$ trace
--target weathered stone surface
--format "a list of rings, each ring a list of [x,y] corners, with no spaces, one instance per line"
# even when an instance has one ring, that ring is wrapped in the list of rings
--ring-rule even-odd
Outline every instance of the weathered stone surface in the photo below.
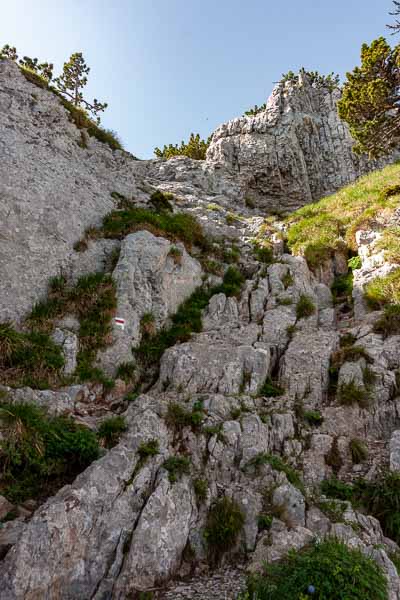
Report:
[[[393,431],[390,441],[390,467],[391,471],[400,472],[400,430]]]
[[[331,91],[313,87],[306,74],[301,74],[299,84],[277,84],[267,102],[267,109],[256,116],[246,116],[237,118],[222,125],[214,132],[206,159],[233,173],[242,186],[243,192],[258,208],[288,212],[337,189],[350,182],[368,169],[375,167],[377,163],[369,163],[363,159],[358,159],[352,152],[353,141],[346,125],[338,118],[336,104],[341,95],[338,90]]]
[[[141,319],[146,313],[153,315],[155,328],[159,328],[165,323],[167,318],[176,312],[179,306],[201,283],[202,270],[199,263],[188,254],[182,244],[178,244],[181,255],[177,261],[170,253],[174,244],[162,237],[158,237],[147,231],[140,231],[129,235],[122,242],[119,260],[113,274],[117,290],[117,316],[126,320],[124,329],[114,325],[112,345],[101,354],[100,363],[109,372],[113,372],[119,363],[132,361],[132,348],[138,345],[142,336]]]
[[[0,521],[4,519],[6,516],[14,507],[5,497],[0,495]]]
[[[295,487],[291,484],[287,483],[275,489],[272,498],[272,503],[274,507],[279,513],[279,517],[289,528],[299,527],[305,527],[305,500],[303,494]]]

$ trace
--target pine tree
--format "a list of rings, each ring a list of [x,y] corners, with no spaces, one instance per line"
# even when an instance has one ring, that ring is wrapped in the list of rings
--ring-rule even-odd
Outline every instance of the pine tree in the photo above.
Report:
[[[183,140],[180,146],[177,144],[164,145],[163,149],[155,148],[154,153],[157,157],[169,159],[175,156],[185,156],[197,160],[205,160],[207,150],[211,140],[211,136],[206,140],[201,139],[199,134],[191,133],[189,140],[186,144]]]
[[[38,74],[46,80],[50,82],[53,76],[53,71],[54,65],[51,63],[39,63],[37,58],[32,58],[25,56],[18,61],[20,66],[31,71]]]
[[[71,101],[74,106],[78,108],[82,108],[86,111],[89,111],[92,115],[96,117],[96,122],[100,124],[99,112],[103,112],[107,107],[107,103],[101,103],[95,98],[91,104],[84,98],[82,90],[87,84],[87,76],[91,70],[85,63],[82,53],[73,53],[68,62],[64,63],[62,75],[54,80],[58,90],[61,94]]]
[[[17,51],[15,47],[11,47],[11,46],[7,44],[3,46],[3,47],[0,51],[0,59],[9,59],[15,61],[18,59]]]
[[[394,8],[393,12],[388,13],[391,14],[389,15],[396,17],[395,20],[394,24],[389,24],[387,25],[388,29],[392,30],[392,34],[395,34],[400,32],[400,1],[398,0],[393,0]]]
[[[361,51],[361,66],[354,69],[351,73],[347,73],[347,80],[344,86],[342,97],[338,104],[339,116],[348,123],[351,132],[358,144],[353,148],[357,153],[366,152],[373,158],[388,153],[399,144],[400,138],[400,45],[392,48],[382,36],[369,45],[363,44]]]

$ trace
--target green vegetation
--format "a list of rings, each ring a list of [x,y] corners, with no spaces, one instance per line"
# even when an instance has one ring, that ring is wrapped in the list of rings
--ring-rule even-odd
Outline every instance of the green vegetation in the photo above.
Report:
[[[375,278],[364,287],[364,296],[369,306],[373,309],[379,309],[389,304],[400,304],[400,267],[385,276]]]
[[[307,71],[303,68],[301,68],[299,74],[297,74],[292,71],[290,71],[282,75],[280,83],[284,83],[289,82],[295,85],[299,84],[300,80],[300,75],[305,75],[313,87],[318,88],[323,88],[328,89],[331,93],[334,89],[339,87],[340,81],[339,75],[335,74],[333,72],[327,75],[322,75],[317,71]]]
[[[258,261],[267,264],[272,264],[274,256],[273,253],[273,249],[271,245],[267,243],[262,244],[259,242],[254,243],[254,255]]]
[[[307,296],[303,294],[299,299],[296,306],[296,315],[297,319],[305,318],[309,317],[315,313],[316,309],[315,305],[311,299]]]
[[[200,135],[191,133],[189,140],[186,144],[183,140],[180,146],[171,144],[167,145],[164,145],[163,149],[155,148],[154,153],[158,158],[162,158],[169,159],[176,156],[185,156],[197,160],[205,160],[207,150],[211,140],[211,136],[206,141],[200,138]]]
[[[170,482],[174,483],[180,479],[183,474],[190,474],[190,467],[191,463],[189,458],[182,456],[172,456],[166,459],[162,465],[163,468],[168,471],[168,477]]]
[[[173,212],[173,207],[171,203],[174,199],[173,194],[168,192],[164,192],[160,190],[157,190],[151,194],[150,199],[150,203],[156,212]],[[125,206],[120,208],[126,208]]]
[[[400,227],[389,227],[384,230],[380,239],[376,243],[374,247],[378,250],[384,250],[384,256],[385,260],[389,262],[394,263],[400,264]],[[400,186],[399,189],[400,192]]]
[[[0,444],[0,469],[2,476],[0,491],[12,502],[19,503],[29,498],[45,498],[70,481],[98,457],[99,448],[95,433],[65,417],[50,417],[42,410],[32,404],[12,404],[3,401],[0,405],[0,418],[2,433]]]
[[[284,389],[276,385],[272,380],[269,375],[260,389],[258,393],[259,396],[270,397],[278,397],[284,395]]]
[[[319,426],[323,423],[323,417],[319,410],[305,410],[303,414],[303,418],[305,422],[312,426],[318,427]]]
[[[91,103],[85,99],[82,91],[87,83],[87,76],[90,70],[85,63],[82,53],[75,53],[71,55],[69,60],[64,63],[61,75],[53,80],[53,64],[47,62],[39,63],[37,58],[24,57],[18,61],[17,49],[6,44],[0,52],[0,58],[7,58],[16,62],[27,80],[41,88],[46,89],[58,96],[63,106],[68,110],[72,122],[74,122],[78,129],[82,129],[81,140],[77,143],[83,148],[87,147],[85,132],[96,138],[103,143],[107,143],[112,149],[123,149],[122,145],[115,132],[100,127],[98,114],[107,108],[107,103],[101,103],[95,98]],[[95,120],[89,117],[90,112]]]
[[[362,408],[369,408],[371,400],[370,395],[367,390],[363,387],[357,385],[355,381],[352,380],[346,383],[342,383],[339,389],[338,398],[339,405],[350,406],[357,404]]]
[[[334,352],[331,358],[331,362],[333,366],[339,368],[346,362],[356,362],[361,359],[363,359],[370,364],[374,361],[362,346],[349,345],[351,338],[349,337],[346,339],[342,338],[341,343],[341,347],[338,351]],[[349,343],[347,346],[347,340]]]
[[[116,379],[121,379],[127,383],[131,382],[134,379],[136,370],[135,366],[133,362],[124,362],[119,364],[115,375]]]
[[[355,438],[350,441],[349,447],[353,463],[358,464],[364,462],[368,457],[368,450],[365,444],[359,439]]]
[[[346,274],[336,276],[334,281],[331,287],[331,290],[334,302],[337,303],[345,300],[350,303],[352,299],[353,281],[353,275],[351,271]]]
[[[238,296],[240,293],[244,283],[244,278],[239,269],[231,265],[224,274],[223,283],[219,286],[212,289],[212,295],[219,293],[223,293],[229,297]]]
[[[139,455],[141,460],[147,460],[147,458],[157,455],[159,452],[159,443],[157,439],[151,439],[146,442],[142,442],[139,446],[137,451]]]
[[[244,112],[244,115],[249,116],[255,116],[265,111],[267,107],[266,103],[263,103],[260,107],[257,105],[256,105],[252,108]]]
[[[60,371],[64,365],[64,359],[60,347],[55,344],[47,333],[35,331],[27,333],[22,333],[15,330],[10,323],[0,323],[0,383],[19,387],[26,386],[44,389],[51,387],[59,381]]]
[[[393,47],[381,36],[369,45],[364,43],[361,49],[361,65],[355,68],[351,73],[347,73],[347,80],[344,85],[342,97],[338,104],[339,116],[348,123],[352,135],[358,143],[354,146],[354,151],[360,153],[367,152],[371,158],[389,153],[392,149],[397,147],[399,139],[399,130],[398,83],[400,74],[399,65],[400,46]]]
[[[194,430],[198,429],[204,418],[204,412],[202,402],[198,401],[194,405],[190,412],[177,403],[170,403],[167,410],[166,421],[167,425],[172,426],[175,430],[179,431],[186,427],[190,427]]]
[[[235,545],[237,541],[244,524],[245,517],[242,511],[236,502],[226,496],[215,501],[211,507],[208,514],[206,526],[204,532],[204,537],[206,541],[210,558],[213,563],[219,561],[223,554],[232,549]]]
[[[286,289],[291,286],[293,285],[294,281],[293,275],[291,273],[289,269],[288,269],[284,276],[281,279],[283,284],[285,288]]]
[[[269,514],[260,514],[257,519],[257,523],[259,531],[266,530],[270,529],[270,528],[272,524],[273,517]]]
[[[331,467],[335,475],[337,475],[343,465],[343,460],[339,449],[338,440],[337,436],[335,436],[329,451],[325,456],[325,463]]]
[[[199,478],[198,478],[193,481],[193,487],[195,492],[196,498],[198,504],[205,502],[207,498],[208,492],[208,484],[207,480]]]
[[[321,263],[333,256],[336,251],[348,254],[349,249],[353,252],[357,250],[355,239],[355,232],[362,227],[367,227],[375,222],[378,215],[384,213],[388,215],[398,206],[400,195],[400,188],[398,184],[400,173],[400,164],[396,163],[365,176],[334,194],[312,204],[306,205],[289,216],[287,220],[289,227],[287,235],[288,239],[288,245],[294,254],[304,255],[310,267],[315,269]]]
[[[124,416],[113,416],[103,421],[99,426],[97,434],[100,441],[101,445],[109,449],[113,447],[117,444],[122,433],[127,430],[127,425]]]
[[[259,453],[248,462],[245,468],[248,469],[253,469],[257,472],[259,471],[260,467],[267,464],[271,466],[274,470],[285,473],[286,476],[289,482],[296,487],[301,490],[303,489],[303,484],[299,475],[295,469],[289,465],[279,456],[273,454]]]
[[[390,335],[400,335],[400,304],[394,304],[385,307],[383,315],[375,322],[374,327],[374,331],[377,333],[382,333],[386,337]]]
[[[380,521],[384,534],[399,543],[400,541],[400,473],[388,472],[383,474],[375,481],[366,481],[361,479],[352,484],[346,484],[336,479],[324,481],[321,486],[321,490],[325,495],[342,500],[350,501],[354,506],[363,508],[367,513],[372,515]]]
[[[294,599],[305,600],[310,597],[320,600],[384,600],[388,600],[387,581],[381,568],[370,558],[365,556],[360,550],[348,548],[345,544],[335,539],[328,539],[299,551],[292,551],[280,562],[266,565],[264,574],[250,577],[248,582],[247,593],[238,597],[242,600],[273,600]],[[315,591],[311,596],[308,592],[311,585]]]
[[[56,277],[50,280],[47,299],[36,304],[28,317],[27,322],[32,329],[31,336],[44,336],[53,329],[55,319],[60,318],[66,314],[75,314],[80,321],[79,336],[80,348],[77,359],[78,363],[76,374],[80,381],[92,380],[103,384],[106,388],[112,387],[113,383],[105,377],[101,370],[93,367],[97,352],[106,346],[111,329],[111,323],[116,305],[115,285],[110,275],[102,273],[94,273],[80,277],[74,286],[69,286],[64,277]],[[57,347],[57,352],[61,351]]]
[[[357,255],[350,258],[347,262],[349,269],[354,270],[352,271],[360,269],[362,266],[362,262],[361,257]]]

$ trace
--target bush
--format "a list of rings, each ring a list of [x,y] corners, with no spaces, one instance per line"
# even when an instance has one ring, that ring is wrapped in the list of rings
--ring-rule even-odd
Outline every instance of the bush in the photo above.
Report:
[[[242,511],[236,502],[225,496],[217,501],[211,506],[208,514],[206,526],[204,532],[204,537],[207,543],[210,559],[214,562],[218,561],[223,554],[234,547],[244,524],[245,517]]]
[[[272,246],[264,243],[263,245],[257,243],[254,247],[254,252],[255,256],[258,261],[266,264],[270,264],[273,262],[273,258],[274,258]]]
[[[359,387],[353,380],[346,383],[342,383],[339,389],[338,400],[340,405],[350,406],[356,404],[358,404],[362,408],[367,408],[370,404],[370,396],[368,392],[364,387]]]
[[[276,385],[275,384],[272,380],[270,376],[268,376],[260,389],[258,393],[259,396],[270,397],[278,397],[283,395],[284,393],[284,389]]]
[[[193,485],[197,501],[199,503],[205,502],[207,498],[208,490],[208,484],[207,480],[199,478],[198,478],[193,481]]]
[[[189,458],[182,456],[172,456],[166,459],[162,465],[163,468],[168,471],[168,477],[170,482],[174,483],[184,474],[190,474],[190,462]]]
[[[316,309],[314,303],[309,297],[305,295],[301,295],[296,306],[296,315],[297,319],[309,317],[314,314]]]
[[[383,334],[385,338],[390,335],[400,335],[400,303],[391,305],[385,307],[383,315],[375,322],[374,327],[374,332]]]
[[[158,158],[162,158],[169,159],[176,156],[185,156],[197,160],[205,160],[207,150],[211,140],[211,136],[206,141],[200,138],[200,135],[191,133],[189,141],[186,144],[183,140],[180,146],[171,144],[167,145],[164,145],[163,149],[155,148],[154,153]]]
[[[358,464],[364,462],[368,457],[368,451],[366,445],[359,439],[355,438],[350,441],[349,447],[353,463]]]
[[[245,280],[239,269],[231,265],[226,271],[223,278],[223,283],[212,290],[212,294],[223,293],[229,297],[238,296],[240,293]]]
[[[53,493],[60,487],[72,479],[98,457],[99,448],[96,435],[86,427],[77,424],[68,417],[50,417],[42,410],[32,404],[11,404],[4,402],[0,404],[0,418],[3,436],[0,442],[0,467],[2,474],[2,492],[12,503],[19,503],[29,498],[43,498]]]
[[[245,468],[246,470],[250,468],[254,469],[258,472],[262,465],[268,464],[275,470],[285,473],[286,476],[289,482],[296,487],[301,490],[303,489],[303,484],[299,475],[295,469],[282,460],[282,458],[276,455],[264,453],[259,453],[248,462]]]
[[[362,261],[361,257],[357,255],[352,257],[347,261],[348,267],[354,271],[360,269],[362,266]]]
[[[306,422],[312,426],[320,426],[323,422],[323,417],[320,412],[321,411],[315,410],[305,410],[303,414],[303,417]]]
[[[61,370],[64,365],[64,358],[61,350],[46,333],[34,331],[27,333],[17,332],[10,323],[0,323],[0,381],[6,385],[27,386],[44,389],[52,386],[59,380]]]
[[[183,428],[188,426],[197,429],[200,425],[204,418],[204,412],[201,402],[196,402],[192,410],[188,411],[178,403],[170,403],[167,410],[166,421],[167,425],[174,427],[177,430],[182,430]]]
[[[116,373],[115,377],[118,379],[121,379],[126,382],[130,382],[134,379],[135,375],[135,371],[136,369],[134,363],[130,362],[124,362],[119,364]]]
[[[379,309],[389,304],[400,304],[400,267],[385,276],[375,278],[364,287],[364,296],[368,305],[373,309]]]
[[[353,275],[351,271],[344,275],[337,276],[334,281],[331,287],[331,291],[333,296],[334,301],[338,301],[344,298],[351,299],[353,286]]]
[[[121,434],[127,430],[127,427],[124,416],[115,416],[107,419],[102,422],[98,430],[98,437],[103,445],[107,448],[111,448],[115,446],[118,442]]]
[[[289,552],[288,556],[278,563],[268,564],[265,568],[265,574],[250,577],[247,590],[249,600],[262,600],[305,599],[309,597],[310,585],[313,589],[312,597],[321,600],[388,600],[387,581],[381,568],[370,558],[365,556],[360,550],[348,548],[345,544],[335,539],[329,539],[302,550]]]

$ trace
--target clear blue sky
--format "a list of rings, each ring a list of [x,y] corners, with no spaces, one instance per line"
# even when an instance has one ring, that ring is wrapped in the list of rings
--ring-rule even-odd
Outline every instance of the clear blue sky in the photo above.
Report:
[[[16,46],[20,54],[54,62],[58,70],[73,51],[82,51],[91,70],[87,94],[109,103],[102,125],[118,132],[126,148],[141,158],[151,158],[154,147],[185,140],[193,130],[206,137],[221,123],[240,114],[255,104],[262,104],[283,72],[301,67],[326,73],[334,71],[343,75],[358,62],[361,43],[388,34],[384,26],[390,19],[387,14],[393,5],[390,0],[114,0],[10,0],[2,4],[0,22],[0,44],[9,43]]]

